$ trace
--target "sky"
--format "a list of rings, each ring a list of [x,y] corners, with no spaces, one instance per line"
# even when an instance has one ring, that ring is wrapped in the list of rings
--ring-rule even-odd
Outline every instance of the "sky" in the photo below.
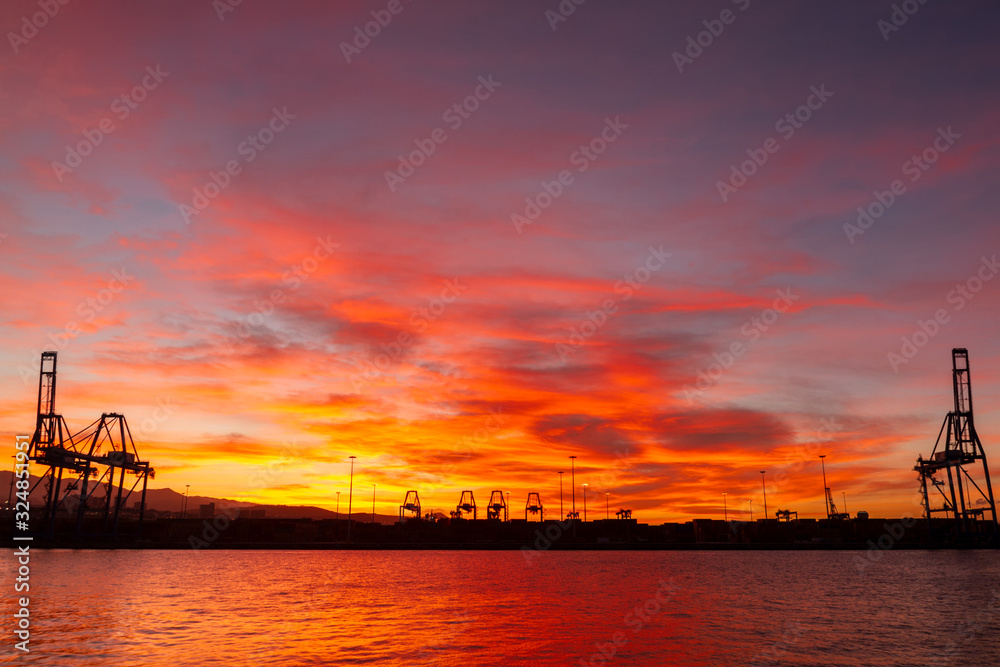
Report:
[[[787,508],[809,518],[824,514],[821,453],[835,502],[879,516],[917,515],[915,459],[929,454],[951,401],[951,349],[969,349],[977,426],[989,456],[1000,451],[999,265],[1000,63],[995,2],[847,1],[583,2],[265,1],[46,2],[6,0],[0,14],[0,277],[0,438],[33,430],[39,354],[58,350],[58,409],[75,432],[109,411],[125,414],[141,455],[158,471],[152,486],[254,502],[316,505],[345,512],[353,468],[354,506],[395,515],[407,489],[418,490],[425,510],[451,511],[468,488],[484,506],[492,490],[507,492],[516,518],[529,491],[539,491],[550,518],[557,518],[561,479],[566,512],[586,494],[592,519],[625,506],[643,523],[763,515],[763,474],[769,513]]]

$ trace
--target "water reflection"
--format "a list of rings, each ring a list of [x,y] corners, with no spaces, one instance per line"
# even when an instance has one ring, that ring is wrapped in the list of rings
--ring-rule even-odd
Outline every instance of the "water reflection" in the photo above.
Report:
[[[860,574],[852,562],[855,552],[600,552],[547,552],[527,565],[519,552],[283,552],[249,551],[104,552],[38,551],[32,559],[32,653],[15,658],[22,663],[72,665],[522,665],[925,664],[976,665],[1000,663],[1000,565],[994,552],[887,552],[879,566]],[[4,614],[13,613],[14,599],[3,599]],[[7,558],[3,574],[12,581],[13,567]]]

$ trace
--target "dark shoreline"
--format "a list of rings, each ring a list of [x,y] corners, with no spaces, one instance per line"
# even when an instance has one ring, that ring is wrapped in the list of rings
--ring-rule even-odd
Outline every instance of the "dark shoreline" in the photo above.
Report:
[[[537,554],[553,551],[607,551],[611,552],[634,551],[871,551],[871,545],[852,543],[822,545],[806,544],[727,544],[723,543],[663,544],[562,545],[540,550],[523,544],[464,544],[442,543],[413,544],[405,543],[288,543],[284,544],[262,543],[228,543],[197,549],[182,543],[149,543],[139,542],[117,543],[103,543],[89,541],[85,543],[53,542],[15,542],[20,546],[28,544],[35,550],[157,550],[162,551],[195,550],[278,551],[345,550],[358,551],[526,551]],[[923,551],[1000,549],[1000,545],[990,544],[928,544],[924,545],[900,545],[884,551]]]
[[[680,524],[646,525],[633,519],[582,521],[466,520],[436,521],[414,520],[393,524],[363,523],[357,521],[268,518],[234,518],[216,515],[202,518],[168,518],[144,522],[140,533],[138,521],[121,521],[117,536],[104,532],[103,523],[87,523],[79,527],[72,520],[57,519],[51,532],[19,533],[20,541],[8,532],[6,537],[13,545],[29,545],[37,549],[280,550],[522,550],[527,558],[545,551],[864,551],[999,548],[1000,540],[991,532],[992,524],[978,524],[977,530],[964,532],[951,520],[902,518],[830,520],[807,519],[791,521],[763,520],[745,522],[698,519]]]

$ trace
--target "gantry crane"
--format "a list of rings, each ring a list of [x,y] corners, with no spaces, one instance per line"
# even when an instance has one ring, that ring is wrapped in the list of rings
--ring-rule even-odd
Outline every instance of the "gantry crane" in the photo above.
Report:
[[[419,519],[421,516],[421,506],[418,494],[416,490],[409,490],[405,497],[404,502],[399,509],[399,523],[403,523],[405,512],[410,512],[413,518]]]
[[[106,413],[77,434],[71,434],[63,417],[55,412],[57,365],[57,351],[45,351],[41,356],[36,424],[29,448],[29,459],[47,468],[30,491],[44,483],[46,489],[45,522],[49,537],[53,535],[56,515],[62,510],[71,511],[71,492],[77,491],[76,521],[77,533],[81,531],[89,500],[103,484],[105,491],[103,502],[103,530],[117,536],[119,516],[135,488],[142,483],[138,530],[141,536],[148,479],[155,477],[155,471],[148,462],[140,461],[125,417],[117,413]],[[136,478],[126,494],[124,489],[126,472]],[[112,516],[112,498],[115,494],[114,508]]]
[[[525,510],[525,519],[527,522],[529,513],[539,515],[539,519],[540,521],[544,519],[544,511],[540,495],[536,492],[529,492],[526,503]]]
[[[942,513],[945,517],[952,516],[959,536],[967,536],[973,532],[973,523],[986,519],[990,533],[996,534],[998,530],[996,509],[986,455],[974,425],[970,367],[967,348],[952,349],[952,367],[954,410],[947,413],[929,459],[919,456],[914,470],[918,473],[923,504],[929,528],[933,513]],[[937,491],[943,501],[941,507],[932,507],[928,491],[928,482]],[[979,461],[983,465],[979,483],[974,477]],[[935,475],[940,472],[948,475],[946,480],[937,479]],[[946,483],[949,490],[943,490]]]
[[[477,519],[477,507],[474,498],[474,494],[470,489],[462,492],[459,503],[456,508],[456,511],[452,515],[453,518],[464,518],[463,513],[467,515],[470,511],[473,515],[473,519]]]
[[[504,498],[504,493],[499,490],[492,491],[489,503],[487,507],[487,519],[500,519],[502,513],[502,521],[507,522],[509,519],[507,503]]]

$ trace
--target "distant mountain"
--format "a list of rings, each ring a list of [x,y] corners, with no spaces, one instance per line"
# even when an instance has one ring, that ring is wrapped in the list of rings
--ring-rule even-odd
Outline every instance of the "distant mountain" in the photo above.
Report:
[[[198,517],[199,505],[215,503],[217,513],[223,508],[235,507],[251,509],[264,510],[267,518],[288,518],[337,519],[336,512],[313,506],[279,505],[259,504],[205,496],[192,495],[187,498],[187,513],[189,517]],[[150,489],[146,493],[146,508],[162,512],[180,513],[184,503],[184,493],[168,488]],[[5,489],[10,493],[13,473],[9,471],[0,471],[0,497]],[[45,496],[44,488],[40,485],[30,497],[30,501],[33,507],[44,506]],[[386,524],[395,523],[399,517],[375,514],[377,523]],[[371,521],[371,513],[355,512],[353,516],[354,521],[365,522]],[[129,499],[126,506],[132,507],[141,498],[141,488],[137,488]],[[32,487],[38,481],[39,477],[32,474],[30,480]],[[97,497],[104,497],[103,489],[96,492]],[[347,519],[347,512],[341,512],[340,518]],[[11,500],[16,503],[16,497],[11,493]],[[66,479],[63,483],[65,490]]]

